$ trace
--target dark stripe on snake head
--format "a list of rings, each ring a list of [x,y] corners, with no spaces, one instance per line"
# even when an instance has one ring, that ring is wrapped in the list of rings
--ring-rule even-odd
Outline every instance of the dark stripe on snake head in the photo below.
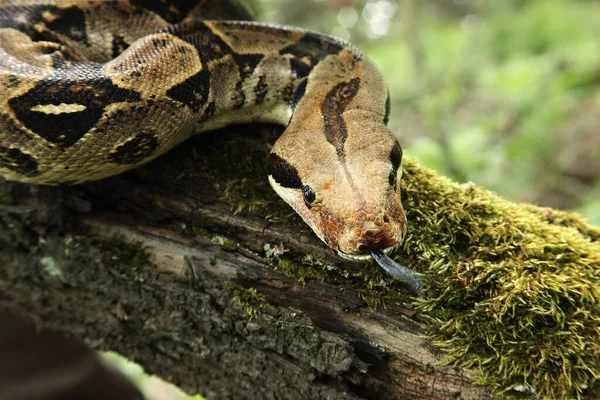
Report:
[[[323,37],[312,33],[306,33],[299,41],[281,50],[279,54],[284,55],[288,54],[292,56],[290,63],[291,68],[294,75],[300,78],[306,77],[318,62],[325,58],[326,56],[338,54],[343,48],[341,44],[328,38]]]
[[[27,176],[34,176],[39,175],[38,167],[38,163],[34,157],[19,150],[19,149],[0,146],[0,168],[5,168],[20,174]]]
[[[116,146],[110,151],[109,156],[110,161],[119,164],[136,164],[144,160],[153,154],[159,145],[158,137],[154,134],[149,132],[141,132],[128,139],[123,143]]]
[[[388,178],[390,186],[392,186],[395,190],[397,187],[398,169],[400,168],[402,159],[402,149],[398,142],[395,142],[393,147],[390,153],[390,161],[392,165],[392,170],[391,170]]]
[[[55,75],[45,78],[26,93],[18,97],[11,98],[8,103],[19,120],[34,133],[48,141],[54,143],[64,149],[73,145],[87,133],[101,118],[107,105],[119,102],[131,102],[140,100],[140,94],[135,91],[121,88],[113,84],[111,80],[102,74],[100,64],[89,64],[83,67],[75,66],[67,70],[56,70]],[[69,104],[74,107],[61,109],[54,107],[62,104]]]
[[[269,175],[280,185],[287,188],[301,189],[303,185],[299,176],[297,169],[285,160],[275,153],[270,153],[269,157],[268,166]]]
[[[339,160],[344,162],[344,145],[347,138],[347,129],[342,114],[352,99],[355,97],[360,85],[360,78],[354,78],[349,81],[338,83],[326,96],[321,106],[321,111],[324,121],[324,130],[327,141],[335,147]]]
[[[389,120],[390,108],[390,94],[388,89],[388,91],[385,105],[385,109],[384,124],[388,125],[387,124]]]

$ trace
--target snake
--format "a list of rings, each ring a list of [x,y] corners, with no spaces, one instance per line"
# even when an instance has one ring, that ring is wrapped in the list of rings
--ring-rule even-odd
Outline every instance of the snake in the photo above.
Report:
[[[403,242],[408,222],[401,202],[402,148],[387,126],[390,108],[389,91],[377,66],[352,44],[327,35],[295,27],[253,22],[245,6],[232,0],[194,0],[26,1],[6,0],[0,3],[0,174],[4,179],[33,184],[72,185],[110,177],[147,163],[193,135],[236,124],[259,122],[280,124],[286,128],[272,146],[268,158],[268,180],[276,193],[300,215],[322,241],[344,258],[356,261],[374,259],[382,268],[416,292],[420,291],[420,282],[411,270],[393,261],[388,254]]]

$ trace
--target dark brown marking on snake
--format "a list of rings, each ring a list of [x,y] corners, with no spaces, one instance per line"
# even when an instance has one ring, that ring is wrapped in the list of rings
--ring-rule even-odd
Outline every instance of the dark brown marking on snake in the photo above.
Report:
[[[171,34],[191,44],[197,49],[203,65],[205,65],[210,61],[220,59],[228,55],[233,53],[229,47],[219,36],[215,35],[205,23],[199,21],[189,24],[171,26],[159,32],[163,32]]]
[[[169,41],[163,38],[159,39],[157,38],[153,38],[151,42],[152,42],[152,45],[156,48],[161,48],[166,47],[169,42]]]
[[[66,69],[68,66],[63,54],[57,51],[50,55],[52,62],[52,67],[56,70],[62,69]]]
[[[255,96],[255,101],[258,105],[259,104],[263,102],[268,92],[268,84],[266,83],[266,79],[264,75],[261,75],[257,83],[253,89]]]
[[[121,88],[113,84],[111,80],[103,75],[101,70],[102,64],[74,64],[71,68],[55,70],[55,74],[42,80],[34,87],[23,95],[9,99],[8,103],[17,117],[25,126],[36,134],[48,141],[56,144],[64,149],[73,145],[93,127],[97,124],[103,114],[105,107],[109,104],[120,102],[131,102],[140,100],[140,94],[135,91]],[[31,110],[36,106],[59,105],[63,103],[80,105],[86,107],[82,110],[77,112],[54,114]]]
[[[129,47],[129,43],[125,42],[123,35],[116,35],[113,37],[112,44],[112,57],[115,58],[119,55],[125,50]]]
[[[52,12],[52,19],[46,22],[47,28],[53,31],[68,37],[74,41],[81,42],[88,44],[88,37],[86,31],[86,18],[82,9],[76,6],[73,6],[68,8],[56,10]]]
[[[329,38],[313,33],[306,33],[299,41],[279,51],[281,55],[289,54],[293,57],[290,61],[292,71],[300,78],[306,77],[317,64],[328,55],[334,55],[339,53],[344,48],[341,44]]]
[[[393,171],[397,171],[401,163],[403,155],[403,152],[401,147],[398,142],[395,142],[395,143],[390,153],[390,160],[392,164]]]
[[[285,160],[275,153],[269,153],[268,167],[269,175],[280,185],[287,188],[301,189],[303,185],[299,176],[297,169]]]
[[[246,98],[245,94],[243,90],[243,80],[238,80],[235,86],[235,90],[232,91],[230,95],[230,100],[231,108],[234,109],[239,109],[245,104]]]
[[[210,67],[208,63],[230,56],[237,65],[241,79],[236,84],[232,101],[232,109],[241,108],[245,102],[245,96],[242,89],[244,80],[252,74],[264,56],[261,54],[239,54],[235,52],[217,35],[205,24],[201,22],[196,22],[192,24],[186,24],[168,28],[162,31],[171,34],[193,45],[197,50],[203,67],[203,71],[208,71]],[[208,93],[208,80],[205,88]]]
[[[289,103],[291,109],[294,110],[301,99],[304,95],[305,93],[308,80],[308,78],[304,78],[300,83],[295,90],[291,99]]]
[[[216,105],[214,101],[211,101],[206,107],[202,116],[201,120],[203,121],[209,118],[215,114],[216,109]]]
[[[347,138],[347,129],[343,117],[343,113],[350,102],[355,96],[358,91],[360,84],[360,78],[354,78],[349,81],[338,83],[326,96],[321,106],[321,111],[324,121],[324,127],[325,135],[329,143],[335,147],[338,158],[341,162],[344,162],[344,145]]]
[[[203,65],[207,68],[209,62],[222,59],[227,56],[231,56],[236,63],[239,69],[241,78],[244,79],[250,75],[264,56],[263,54],[239,54],[235,52],[217,35],[205,24],[201,22],[194,22],[196,23],[182,25],[168,28],[163,31],[173,35],[193,45],[197,50]]]
[[[388,91],[385,105],[385,109],[384,124],[388,125],[387,124],[389,120],[390,108],[390,94],[388,89]]]
[[[0,168],[6,168],[19,174],[27,176],[34,176],[39,175],[38,164],[34,157],[19,150],[19,149],[0,146]]]
[[[402,149],[398,142],[395,143],[390,153],[390,161],[392,165],[392,169],[389,175],[389,183],[395,190],[397,186],[397,172],[400,167],[402,159],[403,154]]]
[[[284,102],[289,103],[292,101],[294,93],[296,89],[296,84],[295,86],[294,82],[289,82],[281,91],[281,97]]]
[[[299,78],[303,78],[307,77],[310,73],[312,69],[313,65],[308,64],[306,59],[302,59],[295,57],[290,60],[290,65],[293,75]]]
[[[201,71],[180,83],[174,86],[166,92],[167,96],[179,101],[191,108],[194,112],[198,112],[206,103],[208,100],[210,84],[210,72],[206,69],[202,69]]]
[[[119,164],[136,164],[153,155],[159,144],[158,138],[155,134],[148,132],[142,132],[137,134],[123,143],[116,146],[109,154],[110,161]]]
[[[15,87],[20,84],[21,80],[18,76],[14,75],[10,74],[12,75],[9,75],[7,84],[5,85],[6,89]]]
[[[239,69],[241,79],[244,80],[253,73],[257,66],[264,56],[265,55],[259,54],[238,54],[232,52],[233,57]]]

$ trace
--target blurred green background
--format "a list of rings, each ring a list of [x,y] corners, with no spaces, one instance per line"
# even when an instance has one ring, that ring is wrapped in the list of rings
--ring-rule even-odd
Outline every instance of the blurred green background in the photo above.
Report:
[[[399,139],[407,154],[418,157],[421,163],[459,182],[473,181],[511,200],[532,202],[540,205],[578,211],[592,223],[600,226],[600,2],[578,0],[257,0],[251,5],[257,20],[304,27],[347,39],[364,51],[382,70],[390,89],[392,105],[389,127]]]

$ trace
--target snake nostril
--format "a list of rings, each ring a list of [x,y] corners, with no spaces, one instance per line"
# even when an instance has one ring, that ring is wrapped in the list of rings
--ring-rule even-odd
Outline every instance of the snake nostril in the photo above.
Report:
[[[390,221],[389,217],[388,217],[386,214],[383,218],[384,223],[389,223]]]

